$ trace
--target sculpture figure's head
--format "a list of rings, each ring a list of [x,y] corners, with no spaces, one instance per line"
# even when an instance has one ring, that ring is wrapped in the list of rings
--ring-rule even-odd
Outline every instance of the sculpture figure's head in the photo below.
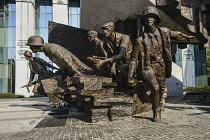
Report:
[[[92,30],[89,30],[91,31],[87,31],[89,32],[87,33],[89,41],[91,42],[96,41],[94,40],[98,37],[98,33],[96,31]]]
[[[33,56],[31,52],[29,51],[25,51],[24,54],[26,60],[31,60],[32,61],[33,60]]]
[[[151,6],[149,6],[145,8],[142,14],[142,17],[140,21],[143,26],[149,26],[158,25],[161,21],[161,19],[159,15],[158,11],[155,7]]]
[[[114,30],[115,26],[113,22],[108,22],[110,23],[105,23],[102,27],[103,30],[106,37],[110,36],[110,35]]]
[[[31,50],[32,50],[33,53],[40,52],[42,51],[41,47],[42,48],[44,44],[44,41],[42,37],[38,36],[30,36],[28,39],[27,43],[25,44],[28,45],[29,45]]]

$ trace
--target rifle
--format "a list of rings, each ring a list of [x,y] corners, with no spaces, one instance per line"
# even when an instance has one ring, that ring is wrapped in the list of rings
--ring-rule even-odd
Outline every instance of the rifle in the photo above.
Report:
[[[29,83],[21,87],[21,88],[25,88],[26,87],[28,92],[30,92],[29,87],[30,87],[34,85],[34,82],[30,83]]]

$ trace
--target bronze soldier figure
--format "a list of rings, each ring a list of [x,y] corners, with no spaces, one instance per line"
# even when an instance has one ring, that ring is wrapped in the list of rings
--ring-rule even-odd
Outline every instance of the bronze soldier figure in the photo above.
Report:
[[[130,57],[133,45],[132,44],[129,36],[124,34],[119,33],[114,31],[115,27],[114,23],[112,22],[108,22],[110,23],[105,23],[102,27],[103,30],[106,37],[104,43],[104,48],[107,53],[107,56],[108,58],[104,60],[101,60],[100,63],[97,64],[97,67],[100,68],[104,65],[107,64],[112,64],[111,73],[112,73],[117,76],[117,80],[118,82],[120,81],[118,78],[120,78],[121,79],[123,74],[122,70],[124,66],[122,65],[124,64],[128,64]],[[125,77],[125,74],[124,75]],[[121,76],[118,76],[119,75]]]
[[[143,26],[145,27],[144,31],[140,37],[136,41],[136,45],[133,50],[132,54],[132,58],[129,67],[128,82],[132,84],[134,83],[134,77],[133,79],[134,72],[137,68],[137,79],[142,81],[150,88],[151,92],[151,100],[153,112],[153,122],[159,122],[161,118],[161,114],[162,98],[165,91],[165,78],[171,77],[172,64],[171,47],[170,37],[180,40],[185,41],[189,41],[193,36],[188,36],[180,32],[172,31],[169,29],[164,27],[160,27],[156,26],[161,22],[158,12],[156,8],[152,6],[147,6],[143,12],[142,17],[140,21]]]
[[[85,64],[80,61],[79,59],[66,49],[63,47],[57,44],[52,43],[48,43],[44,44],[44,41],[42,37],[38,36],[31,36],[31,38],[30,36],[26,45],[29,45],[33,53],[40,52],[44,52],[45,55],[63,71],[63,73],[69,76],[76,74],[85,75],[82,73],[88,70],[93,70]]]
[[[96,31],[92,30],[91,30],[86,34],[88,34],[88,38],[89,40],[92,44],[94,49],[93,52],[93,58],[102,57],[106,58],[107,57],[107,53],[104,48],[103,44],[105,43],[98,38],[98,33]]]
[[[41,84],[41,80],[50,78],[54,76],[54,73],[48,69],[47,68],[47,67],[50,68],[58,70],[58,68],[57,68],[43,60],[43,59],[37,57],[33,57],[32,53],[29,51],[25,51],[24,55],[26,60],[29,60],[30,76],[28,84],[29,84],[29,85],[33,83],[33,84],[35,83],[35,85],[32,92],[35,93],[44,94],[45,96],[42,85]],[[38,80],[35,82],[32,82],[34,79],[35,74],[38,74]]]

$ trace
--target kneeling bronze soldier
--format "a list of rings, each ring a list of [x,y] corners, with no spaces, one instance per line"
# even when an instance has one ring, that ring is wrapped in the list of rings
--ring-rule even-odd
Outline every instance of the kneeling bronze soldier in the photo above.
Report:
[[[26,60],[29,60],[30,76],[28,84],[29,86],[33,84],[34,84],[34,87],[32,92],[35,93],[41,94],[46,96],[46,94],[43,89],[41,82],[41,80],[50,78],[54,76],[54,73],[50,70],[47,68],[57,69],[58,71],[58,68],[57,68],[43,60],[43,59],[37,57],[33,57],[32,53],[30,51],[26,51],[24,54]],[[38,78],[36,82],[31,82],[34,80],[35,74],[38,74]]]

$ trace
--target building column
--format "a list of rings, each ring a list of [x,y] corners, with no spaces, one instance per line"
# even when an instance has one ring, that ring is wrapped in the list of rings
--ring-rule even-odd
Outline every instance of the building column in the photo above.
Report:
[[[28,83],[30,74],[29,66],[28,65],[28,61],[26,61],[23,55],[23,53],[27,50],[29,50],[29,47],[25,45],[27,41],[30,36],[35,35],[35,0],[16,0],[16,70],[15,74],[16,76],[15,85],[15,93],[18,95],[22,95],[26,97],[32,96],[33,94],[32,92],[28,92],[26,88],[19,88],[22,86]],[[32,89],[31,87],[30,90]]]
[[[188,86],[193,86],[194,88],[195,84],[195,68],[194,51],[194,46],[192,45],[187,45],[187,48],[179,50],[181,51],[181,61],[177,62],[176,63],[180,66],[182,67],[183,79],[183,88],[190,87]]]
[[[59,23],[63,24],[68,25],[68,0],[53,0],[53,21]]]

